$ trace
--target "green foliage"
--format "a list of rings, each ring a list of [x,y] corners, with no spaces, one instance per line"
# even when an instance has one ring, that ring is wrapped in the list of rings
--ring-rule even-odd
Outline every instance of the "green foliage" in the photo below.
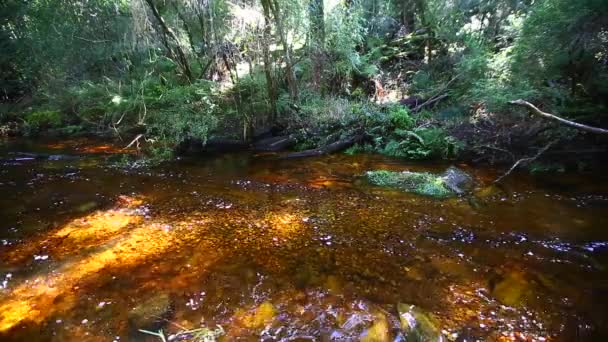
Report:
[[[172,144],[177,144],[190,139],[200,140],[204,145],[210,133],[218,125],[218,120],[215,114],[216,103],[214,103],[211,84],[207,82],[200,82],[192,85],[167,89],[162,89],[162,97],[156,99],[149,104],[149,120],[147,126],[147,131],[150,136]]]
[[[386,144],[380,151],[382,153],[386,155],[411,159],[417,159],[448,158],[457,155],[460,145],[455,139],[447,135],[443,129],[439,128],[417,128],[412,130],[396,130]]]
[[[559,163],[548,163],[538,162],[534,162],[528,166],[528,168],[531,174],[540,174],[557,173],[561,173],[565,172],[565,166]]]
[[[354,1],[349,4],[341,2],[329,13],[326,23],[327,50],[331,53],[330,69],[327,78],[331,79],[334,84],[338,85],[338,90],[349,87],[349,82],[355,73],[364,77],[371,77],[377,73],[378,69],[375,65],[370,63],[368,57],[361,54],[356,48],[365,42],[366,25],[366,21],[364,17],[365,10],[363,5],[365,1]]]
[[[452,196],[455,194],[447,188],[443,179],[444,178],[429,173],[407,172],[409,171],[398,172],[382,170],[378,170],[376,171],[370,171],[366,172],[367,179],[374,185],[398,188],[400,190],[438,198],[443,198]]]
[[[490,111],[504,111],[507,107],[509,101],[519,98],[534,99],[540,95],[527,78],[519,77],[513,73],[512,48],[506,48],[497,53],[492,53],[484,47],[476,43],[470,43],[468,52],[460,61],[456,66],[457,74],[462,75],[460,86],[464,91],[461,95],[465,98],[468,103],[482,103]]]
[[[58,111],[48,110],[40,110],[31,112],[25,115],[25,121],[27,132],[31,134],[35,134],[41,130],[57,128],[61,127],[63,121],[63,117],[62,113]]]
[[[242,1],[151,1],[93,0],[85,2],[7,0],[0,5],[0,100],[20,108],[1,120],[21,123],[30,133],[51,129],[70,134],[110,131],[131,136],[145,131],[145,141],[155,149],[167,150],[188,140],[206,141],[211,136],[250,137],[252,132],[280,126],[306,134],[297,148],[310,148],[363,132],[370,138],[363,146],[354,147],[347,152],[370,151],[411,159],[452,158],[463,146],[446,132],[449,126],[465,122],[472,108],[490,118],[493,113],[517,113],[506,102],[521,97],[547,108],[600,123],[608,103],[608,35],[606,29],[607,3],[599,0],[514,0],[471,1],[409,0],[393,2],[363,1],[273,1],[266,18],[260,2]],[[448,96],[414,115],[400,105],[382,107],[369,101],[376,80],[381,82],[392,101],[401,92],[426,98],[441,95]],[[555,128],[541,139],[568,137]],[[151,149],[151,154],[168,157]],[[297,80],[291,80],[291,67]]]
[[[410,115],[406,107],[399,105],[392,105],[388,110],[388,114],[391,122],[397,130],[404,130],[411,129],[415,123],[415,121]]]

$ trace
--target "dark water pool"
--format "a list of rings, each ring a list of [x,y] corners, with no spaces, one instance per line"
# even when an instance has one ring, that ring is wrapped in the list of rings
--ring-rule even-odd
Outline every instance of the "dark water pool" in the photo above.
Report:
[[[367,155],[336,155],[298,160],[277,160],[275,156],[242,153],[190,158],[148,169],[127,169],[115,166],[124,151],[100,142],[80,140],[49,143],[4,141],[0,146],[0,339],[27,341],[107,341],[160,340],[137,329],[162,329],[167,335],[202,327],[223,328],[222,340],[332,341],[408,341],[400,322],[400,308],[414,305],[445,340],[606,340],[608,329],[608,177],[601,175],[511,175],[502,187],[490,186],[498,171],[458,165],[475,176],[479,184],[474,197],[439,200],[371,186],[360,177],[365,171],[374,169],[443,171],[448,165],[420,164]]]

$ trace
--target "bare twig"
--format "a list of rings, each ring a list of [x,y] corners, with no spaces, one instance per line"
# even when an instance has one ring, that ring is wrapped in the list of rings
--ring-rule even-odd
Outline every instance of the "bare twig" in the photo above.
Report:
[[[528,108],[532,112],[540,116],[544,117],[548,119],[554,120],[566,125],[582,130],[589,132],[600,134],[608,134],[608,129],[599,128],[578,123],[562,118],[553,114],[547,113],[542,111],[531,103],[521,99],[519,99],[514,101],[510,101],[509,104],[521,106]]]
[[[73,36],[76,38],[87,42],[94,43],[107,43],[112,42],[109,40],[98,40],[88,39],[83,37],[77,36]]]
[[[478,145],[473,148],[485,148],[493,150],[502,152],[508,154],[511,158],[513,161],[515,158],[515,156],[511,152],[506,149],[505,149],[490,145]]]
[[[162,342],[167,342],[167,340],[162,329],[157,332],[154,332],[142,329],[139,329],[140,332],[150,335],[159,337],[160,338]]]
[[[555,142],[556,144],[556,139],[545,146],[537,152],[534,156],[520,159],[516,161],[508,171],[494,181],[494,183],[498,183],[503,179],[506,177],[513,171],[521,164],[524,163],[528,163],[534,161],[550,148]]]

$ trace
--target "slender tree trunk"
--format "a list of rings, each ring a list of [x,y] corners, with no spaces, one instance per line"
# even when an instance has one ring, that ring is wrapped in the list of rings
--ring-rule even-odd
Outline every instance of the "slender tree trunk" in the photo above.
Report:
[[[182,69],[189,82],[192,82],[193,78],[192,72],[185,54],[179,43],[179,41],[177,37],[174,33],[168,26],[160,14],[160,13],[152,0],[146,0],[146,4],[147,3],[153,15],[158,22],[162,30],[162,34],[172,39],[175,47],[175,55],[177,55],[177,59],[178,63]],[[166,46],[170,51],[172,50],[167,43]]]
[[[187,21],[185,17],[181,12],[178,5],[174,3],[174,6],[179,18],[182,22],[182,24],[187,36],[192,55],[196,56],[196,60],[201,69],[202,69],[203,65],[199,58],[198,54],[196,53],[196,49],[194,43],[194,39],[191,31]]]
[[[284,57],[286,65],[286,76],[291,100],[297,101],[299,96],[297,82],[289,45],[287,41],[286,32],[285,32],[282,19],[281,14],[277,0],[263,0],[263,2],[268,2],[274,18],[277,31],[279,38],[283,48]]]
[[[311,26],[311,30],[310,34],[311,38],[311,57],[313,65],[313,85],[319,92],[323,87],[323,82],[322,78],[323,72],[323,61],[325,38],[324,9],[323,0],[311,0],[309,11]]]
[[[271,108],[271,122],[276,124],[277,116],[277,93],[274,80],[272,74],[272,58],[270,52],[271,29],[270,6],[268,0],[262,0],[262,3],[264,15],[264,24],[262,44],[263,58],[265,76],[266,78],[267,90]]]

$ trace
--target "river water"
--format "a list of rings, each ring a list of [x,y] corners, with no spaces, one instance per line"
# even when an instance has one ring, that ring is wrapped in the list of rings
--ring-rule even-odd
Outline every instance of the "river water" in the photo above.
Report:
[[[335,155],[296,160],[279,160],[276,156],[251,152],[192,157],[150,168],[125,168],[120,162],[125,151],[110,144],[85,139],[56,142],[3,141],[0,146],[0,339],[23,341],[154,341],[160,340],[137,329],[162,330],[167,336],[199,327],[223,328],[222,340],[332,341],[407,341],[400,322],[400,307],[413,305],[445,340],[559,340],[606,340],[608,329],[608,176],[592,174],[532,176],[514,173],[501,187],[490,186],[499,171],[457,164],[476,178],[478,184],[474,197],[439,200],[373,186],[360,176],[369,169],[443,171],[450,164],[423,164],[371,155]]]

